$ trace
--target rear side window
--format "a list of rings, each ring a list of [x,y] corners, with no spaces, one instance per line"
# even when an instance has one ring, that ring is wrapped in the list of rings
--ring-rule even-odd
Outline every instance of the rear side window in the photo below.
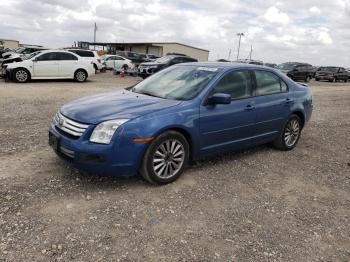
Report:
[[[287,85],[280,78],[274,74],[266,71],[255,71],[256,80],[257,84],[257,89],[256,91],[257,95],[266,95],[278,93],[282,92],[286,92],[288,89]]]
[[[70,51],[77,54],[78,55],[82,57],[94,57],[94,53],[90,51],[80,50],[68,50]]]
[[[75,56],[71,54],[67,53],[59,53],[59,59],[62,60],[77,60],[79,59]]]
[[[250,73],[247,71],[233,71],[235,72],[230,72],[223,76],[219,81],[212,91],[211,94],[217,93],[221,93],[230,94],[232,99],[240,99],[250,97],[251,95],[252,88],[251,79]]]

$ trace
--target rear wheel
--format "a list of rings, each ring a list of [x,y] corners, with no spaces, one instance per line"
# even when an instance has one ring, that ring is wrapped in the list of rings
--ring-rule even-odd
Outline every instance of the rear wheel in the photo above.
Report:
[[[80,69],[76,71],[74,77],[75,81],[80,82],[85,82],[87,79],[87,74],[84,70]]]
[[[273,145],[277,148],[281,150],[287,151],[293,149],[296,145],[300,137],[302,126],[300,117],[294,114],[292,114],[289,118],[282,131],[273,143]]]
[[[30,80],[30,74],[28,70],[23,68],[17,68],[19,69],[15,69],[13,73],[14,80],[19,83],[24,83]]]
[[[153,184],[157,184],[161,185],[170,183],[176,180],[183,172],[187,166],[189,158],[189,145],[185,137],[181,134],[175,131],[168,131],[158,136],[152,143],[151,143],[144,156],[140,172],[144,179]]]

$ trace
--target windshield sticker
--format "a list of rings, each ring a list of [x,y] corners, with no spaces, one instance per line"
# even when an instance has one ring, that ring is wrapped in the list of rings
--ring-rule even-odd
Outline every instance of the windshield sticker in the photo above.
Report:
[[[217,68],[203,67],[198,67],[197,70],[201,70],[206,71],[215,72],[219,69]]]

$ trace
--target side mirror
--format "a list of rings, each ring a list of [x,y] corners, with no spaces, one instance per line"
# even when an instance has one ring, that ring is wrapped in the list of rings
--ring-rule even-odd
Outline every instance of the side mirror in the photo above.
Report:
[[[210,98],[210,100],[209,100],[211,104],[230,104],[231,102],[231,96],[230,94],[220,93],[217,93],[213,94]]]

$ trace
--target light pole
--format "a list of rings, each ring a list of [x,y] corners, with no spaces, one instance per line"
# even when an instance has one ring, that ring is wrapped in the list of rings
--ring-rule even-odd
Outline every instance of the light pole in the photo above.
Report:
[[[239,36],[239,42],[237,56],[237,61],[239,59],[240,45],[241,41],[241,37],[244,36],[244,33],[237,33],[237,36]]]

